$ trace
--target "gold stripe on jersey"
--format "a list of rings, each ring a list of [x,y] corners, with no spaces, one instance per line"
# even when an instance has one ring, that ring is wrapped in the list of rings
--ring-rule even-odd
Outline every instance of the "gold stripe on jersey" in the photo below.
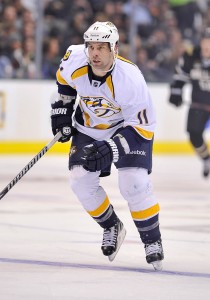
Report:
[[[106,83],[108,86],[111,92],[113,98],[115,98],[114,88],[112,80],[112,76],[110,74],[106,79]]]
[[[131,64],[135,66],[136,66],[134,63],[126,59],[125,58],[118,55],[117,58],[123,61]]]
[[[73,72],[71,77],[72,77],[73,80],[85,75],[86,74],[88,73],[88,66],[84,66],[78,69]]]
[[[61,75],[60,70],[59,68],[56,73],[56,77],[58,82],[62,85],[68,85],[68,84]]]
[[[107,195],[103,203],[96,209],[92,211],[88,211],[88,212],[90,215],[90,216],[94,217],[98,217],[104,213],[108,208],[110,204],[110,203],[108,198]]]
[[[90,126],[90,116],[85,112],[84,111],[85,122],[85,126],[91,127]]]
[[[148,140],[151,140],[153,138],[154,134],[155,133],[145,130],[138,126],[134,126],[134,128],[138,133],[139,134],[143,137]]]
[[[153,206],[147,209],[140,211],[131,211],[132,218],[137,221],[147,219],[152,217],[157,214],[160,210],[159,204],[158,203]]]
[[[96,129],[103,129],[101,130],[106,129],[110,128],[110,125],[103,124],[99,124],[93,127]]]

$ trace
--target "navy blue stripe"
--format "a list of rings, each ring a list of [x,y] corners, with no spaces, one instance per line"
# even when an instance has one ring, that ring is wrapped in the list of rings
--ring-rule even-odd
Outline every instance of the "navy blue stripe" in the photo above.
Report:
[[[151,274],[152,272],[153,276],[156,276],[164,275],[167,276],[180,276],[198,278],[206,278],[210,279],[210,273],[203,273],[191,272],[177,271],[163,270],[160,272],[152,270],[145,269],[141,268],[115,266],[99,265],[89,264],[67,263],[66,262],[46,261],[32,260],[22,259],[0,258],[0,262],[5,263],[11,263],[15,264],[43,266],[56,267],[76,268],[79,269],[89,269],[106,271],[127,272],[134,272]]]

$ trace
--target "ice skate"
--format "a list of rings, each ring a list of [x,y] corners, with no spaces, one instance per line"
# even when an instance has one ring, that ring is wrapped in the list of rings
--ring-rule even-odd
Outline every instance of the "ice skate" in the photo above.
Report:
[[[154,268],[154,269],[159,271],[162,270],[162,260],[164,259],[164,255],[162,245],[161,240],[159,240],[155,242],[150,244],[145,244],[145,248],[146,258],[147,263],[152,264]]]
[[[210,158],[209,158],[205,160],[204,160],[203,175],[204,177],[208,177],[210,172]]]
[[[126,233],[126,231],[122,222],[120,221],[112,227],[110,228],[104,229],[102,245],[101,248],[104,255],[108,257],[110,261],[113,261],[121,246],[125,237]]]

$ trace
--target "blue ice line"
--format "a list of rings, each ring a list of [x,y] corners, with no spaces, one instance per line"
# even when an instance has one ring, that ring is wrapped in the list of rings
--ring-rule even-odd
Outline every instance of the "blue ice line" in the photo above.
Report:
[[[0,258],[0,262],[5,263],[23,264],[32,265],[42,266],[61,267],[71,268],[86,269],[100,270],[107,271],[128,272],[146,273],[149,274],[167,275],[172,276],[181,276],[197,278],[205,278],[210,279],[210,274],[206,273],[189,272],[179,271],[166,271],[168,270],[159,271],[149,270],[141,268],[126,267],[120,266],[106,266],[102,265],[86,264],[70,263],[62,262],[42,261],[32,260],[18,259],[4,258]]]

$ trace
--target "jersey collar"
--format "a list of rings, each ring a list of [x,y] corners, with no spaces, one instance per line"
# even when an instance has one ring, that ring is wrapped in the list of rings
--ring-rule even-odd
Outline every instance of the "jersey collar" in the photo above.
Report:
[[[98,76],[94,74],[90,65],[88,63],[88,75],[90,83],[91,85],[93,80],[98,81],[100,82],[100,86],[104,83],[106,82],[106,78],[111,74],[113,70],[112,70],[108,72],[102,77]]]

